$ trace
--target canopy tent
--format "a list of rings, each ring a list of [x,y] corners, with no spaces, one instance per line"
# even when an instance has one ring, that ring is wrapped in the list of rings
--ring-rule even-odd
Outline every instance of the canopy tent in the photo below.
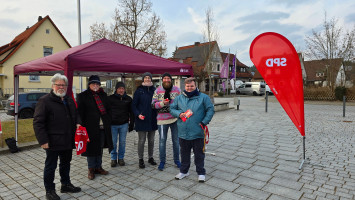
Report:
[[[88,76],[92,74],[110,76],[120,76],[124,73],[140,73],[149,72],[153,74],[162,74],[167,72],[173,75],[182,75],[193,76],[193,71],[192,66],[184,64],[153,55],[106,39],[100,39],[59,52],[52,55],[40,58],[32,61],[17,65],[14,68],[15,118],[15,123],[16,141],[17,139],[18,103],[19,75],[53,75],[59,72],[67,76],[69,84],[68,85],[68,94],[72,93],[71,89],[74,75],[79,76]]]

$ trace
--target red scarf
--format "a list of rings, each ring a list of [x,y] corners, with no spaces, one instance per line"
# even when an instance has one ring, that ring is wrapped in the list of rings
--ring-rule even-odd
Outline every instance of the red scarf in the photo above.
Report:
[[[104,106],[98,94],[101,92],[103,92],[103,89],[101,88],[96,92],[91,90],[92,93],[94,97],[96,103],[101,114],[101,115],[105,115],[106,113],[105,107]]]

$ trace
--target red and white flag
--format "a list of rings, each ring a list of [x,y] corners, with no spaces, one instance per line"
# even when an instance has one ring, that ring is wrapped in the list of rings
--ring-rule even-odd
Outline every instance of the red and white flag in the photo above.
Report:
[[[78,155],[82,154],[82,153],[86,152],[87,142],[89,142],[90,141],[88,136],[86,128],[82,126],[78,126],[80,127],[76,130],[75,137],[75,143],[77,154]]]

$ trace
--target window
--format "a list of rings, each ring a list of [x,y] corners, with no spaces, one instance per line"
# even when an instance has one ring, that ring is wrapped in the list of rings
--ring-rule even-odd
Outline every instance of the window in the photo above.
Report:
[[[217,71],[220,71],[220,64],[217,64]]]
[[[53,48],[51,47],[43,47],[43,51],[44,57],[51,55],[52,55],[53,51]]]
[[[30,75],[29,77],[29,81],[32,82],[39,82],[40,80],[39,76],[34,75]]]
[[[251,88],[251,84],[247,84],[246,83],[245,88]]]
[[[49,34],[50,33],[50,29],[46,29],[46,34]]]

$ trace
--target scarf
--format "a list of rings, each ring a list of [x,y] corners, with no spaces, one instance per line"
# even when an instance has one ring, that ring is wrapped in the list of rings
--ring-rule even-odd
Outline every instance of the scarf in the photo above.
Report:
[[[100,98],[98,94],[103,91],[101,87],[98,91],[95,91],[97,92],[91,90],[92,93],[94,97],[96,103],[101,114],[101,115],[105,115],[106,113],[106,111],[101,99]]]
[[[198,89],[195,89],[195,90],[191,92],[187,92],[185,89],[184,92],[188,98],[192,98],[191,97],[199,95],[199,93]]]

